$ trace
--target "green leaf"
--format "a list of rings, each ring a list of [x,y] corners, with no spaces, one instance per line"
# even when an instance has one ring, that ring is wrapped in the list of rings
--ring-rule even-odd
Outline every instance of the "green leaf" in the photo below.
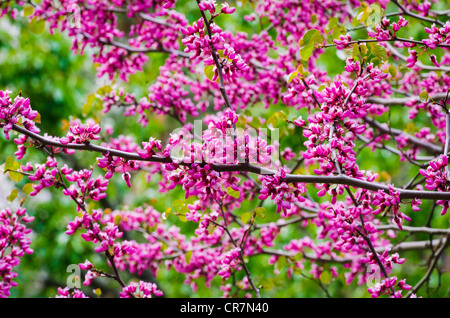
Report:
[[[26,5],[28,6],[25,6],[23,12],[25,17],[32,15],[34,11],[34,7],[30,5]]]
[[[114,223],[115,225],[119,225],[121,222],[122,218],[120,214],[117,214],[114,218]]]
[[[10,170],[15,170],[13,171],[8,171],[8,174],[11,179],[16,182],[18,182],[22,180],[23,178],[23,174],[15,171],[18,171],[20,168],[20,164],[14,160],[14,157],[10,156],[8,156],[5,163],[5,171]]]
[[[243,213],[241,217],[241,221],[245,224],[246,224],[250,221],[251,217],[251,213],[250,212],[247,212]]]
[[[294,274],[299,275],[301,275],[303,271],[302,269],[297,267],[298,266],[294,266],[292,267],[293,269]]]
[[[353,58],[353,53],[354,49],[357,44],[353,44],[347,48],[344,49],[344,53],[347,59],[349,59]]]
[[[369,8],[368,6],[368,10],[370,8],[372,9],[371,13],[367,19],[366,20],[366,26],[374,26],[380,23],[382,18],[384,14],[384,11],[378,3],[373,3],[375,4],[371,4]]]
[[[224,50],[217,50],[217,52],[220,58],[226,58],[224,54]]]
[[[261,207],[258,207],[255,209],[255,213],[260,217],[264,219],[265,218],[267,214],[267,210],[265,208]]]
[[[320,31],[315,29],[313,29],[306,32],[302,39],[304,45],[309,45],[307,44],[313,43],[313,45],[320,35]]]
[[[17,172],[11,171],[9,171],[8,174],[11,179],[16,182],[18,182],[22,180],[23,178],[23,174]]]
[[[338,25],[339,19],[336,17],[331,17],[333,18],[329,19],[328,28],[328,30],[332,30],[333,29]]]
[[[360,23],[365,23],[370,14],[372,13],[373,9],[370,7],[368,7],[363,11],[357,15],[357,19],[358,19]]]
[[[353,18],[351,22],[353,27],[358,27],[360,24],[359,20],[355,17],[356,18]]]
[[[368,49],[366,44],[360,44],[359,46],[359,50],[362,55],[365,56],[366,56],[369,50]]]
[[[185,204],[185,203],[180,200],[176,200],[173,202],[173,206],[175,210],[176,211],[180,211],[183,206],[184,208]]]
[[[28,195],[33,191],[33,185],[32,183],[28,183],[24,185],[22,189],[23,192]]]
[[[294,257],[295,260],[298,261],[302,261],[304,257],[303,254],[304,253],[297,253]]]
[[[322,283],[327,285],[328,284],[330,283],[333,277],[331,273],[328,271],[323,271],[320,276],[320,278],[319,278]]]
[[[429,96],[427,91],[422,91],[419,96],[420,100],[425,103],[426,102],[428,101]]]
[[[387,52],[385,48],[383,46],[379,45],[375,45],[371,48],[373,48],[373,54],[382,62],[380,63],[384,63],[386,62],[388,58],[387,56]]]
[[[298,73],[299,72],[295,71],[291,73],[289,77],[287,82],[290,83],[291,83],[293,79],[297,77]]]
[[[185,260],[188,265],[189,265],[193,252],[194,251],[190,250],[186,252],[185,255]]]
[[[94,93],[92,93],[87,96],[87,100],[85,104],[82,107],[82,112],[84,116],[88,116],[92,113],[93,109],[93,105],[96,99],[96,94]]]
[[[299,64],[298,68],[297,66],[297,71],[299,75],[304,75],[304,68],[302,64]]]
[[[236,122],[236,127],[239,128],[245,129],[247,122],[245,117],[244,116],[240,116],[238,119],[237,124]]]
[[[354,44],[352,51],[352,57],[354,61],[361,61],[360,55],[360,51],[359,46],[358,44]]]
[[[215,232],[216,225],[212,223],[209,223],[207,228],[208,232],[210,235],[213,234],[214,230]]]
[[[283,121],[287,119],[287,116],[285,112],[281,110],[282,111],[277,112],[278,119]]]
[[[278,113],[275,113],[271,116],[270,116],[266,123],[266,126],[270,129],[271,129],[275,128],[278,122]]]
[[[316,43],[320,43],[323,42],[323,38],[321,35],[320,31],[315,29],[314,29],[307,31],[303,37],[299,42],[300,50],[300,55],[303,60],[309,60],[310,56],[311,56],[314,49]]]
[[[215,74],[213,70],[214,69],[214,65],[206,65],[204,69],[204,72],[207,78],[211,81],[213,81],[213,78]]]
[[[300,49],[300,55],[303,60],[308,61],[312,54],[314,50],[314,43],[311,43],[306,46]]]
[[[334,39],[338,39],[339,38],[341,34],[345,34],[346,32],[345,33],[345,28],[337,27],[336,26],[333,30],[332,34],[332,38]]]
[[[275,267],[278,271],[280,271],[286,267],[287,261],[285,256],[281,256],[277,261]]]
[[[40,124],[41,122],[41,116],[39,112],[33,121],[36,123]]]
[[[15,167],[14,162],[15,164],[15,160],[14,157],[10,156],[8,156],[6,160],[4,168],[6,170],[4,171],[9,170],[13,170]]]
[[[16,199],[18,195],[18,191],[17,189],[13,189],[9,196],[7,198],[8,201],[12,202]]]
[[[29,25],[30,31],[35,34],[42,34],[45,28],[45,20],[41,19],[38,20],[35,16],[35,18],[33,18]]]
[[[228,194],[232,197],[238,199],[240,198],[240,192],[233,189],[234,188],[228,187],[227,190],[227,194]]]
[[[373,58],[372,58],[370,62],[373,63],[374,66],[380,66],[381,64],[380,60],[376,57],[375,57]]]
[[[112,90],[111,86],[107,85],[101,87],[97,90],[97,94],[102,96],[103,95],[109,94]]]
[[[395,79],[397,75],[397,71],[395,67],[392,65],[390,65],[388,69],[389,72],[393,79]]]
[[[259,117],[253,117],[252,121],[249,123],[251,127],[255,128],[256,129],[260,128],[261,127],[261,123],[259,119],[257,118]]]

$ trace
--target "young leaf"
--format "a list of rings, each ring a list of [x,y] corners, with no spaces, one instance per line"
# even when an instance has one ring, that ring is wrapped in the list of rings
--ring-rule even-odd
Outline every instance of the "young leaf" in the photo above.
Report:
[[[204,72],[207,78],[211,81],[213,81],[214,74],[215,74],[213,70],[214,69],[214,65],[206,65],[204,69]]]
[[[9,196],[7,198],[8,201],[12,202],[16,199],[18,195],[18,191],[17,189],[13,189]]]
[[[115,225],[119,225],[121,222],[122,218],[120,214],[117,214],[114,218],[114,223]]]
[[[316,39],[319,37],[320,33],[320,31],[315,29],[313,29],[306,32],[301,41],[302,41],[303,45],[307,45],[311,43],[315,43]]]
[[[268,129],[272,129],[275,128],[278,122],[278,113],[274,113],[274,114],[270,116],[266,123],[266,126],[270,128]]]
[[[30,5],[26,5],[28,6],[25,6],[23,12],[25,17],[32,15],[34,11],[34,7]]]
[[[395,67],[392,65],[390,65],[388,69],[389,72],[392,77],[393,78],[395,79],[397,75],[397,71]]]
[[[297,77],[298,73],[299,72],[295,71],[291,73],[289,77],[287,82],[290,83],[291,83],[294,78]]]
[[[300,56],[303,60],[308,61],[312,54],[314,49],[314,43],[311,43],[306,46],[300,49]]]
[[[28,183],[24,185],[22,189],[23,192],[28,195],[33,191],[33,185],[32,183]]]
[[[264,219],[265,218],[267,214],[267,210],[265,208],[261,207],[257,207],[255,210],[256,214],[262,218]]]
[[[185,222],[187,222],[187,219],[185,215],[183,214],[179,214],[178,217],[180,220],[180,221]]]
[[[228,187],[227,190],[227,194],[228,194],[232,197],[238,199],[240,198],[240,192],[233,189],[234,188]]]
[[[277,261],[275,266],[278,271],[280,271],[284,268],[285,268],[287,263],[286,258],[285,256],[280,256],[282,257],[279,257],[278,261]]]
[[[373,45],[373,54],[382,62],[380,63],[385,63],[387,60],[387,52],[385,48],[383,46],[379,45],[375,45],[374,47]]]
[[[420,100],[423,102],[427,102],[429,97],[428,92],[426,91],[422,91],[419,96]]]
[[[250,212],[247,212],[243,213],[241,217],[241,221],[245,224],[246,224],[250,221],[251,217],[251,213]]]
[[[41,19],[38,20],[35,16],[30,23],[29,26],[31,32],[35,34],[42,34],[45,28],[45,20]]]
[[[190,250],[186,252],[185,255],[185,260],[188,265],[189,265],[190,261],[192,257],[193,252],[194,251]]]
[[[330,283],[333,277],[331,273],[328,271],[323,271],[320,276],[320,278],[319,278],[322,283],[326,285]]]

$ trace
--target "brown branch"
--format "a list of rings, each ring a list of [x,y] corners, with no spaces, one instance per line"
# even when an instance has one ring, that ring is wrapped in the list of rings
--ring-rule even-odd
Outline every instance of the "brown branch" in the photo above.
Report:
[[[437,19],[438,18],[433,19],[425,17],[419,15],[414,13],[407,9],[396,0],[393,0],[393,3],[399,7],[403,12],[403,14],[417,19],[431,23],[436,23],[440,25],[440,26],[444,26],[445,24]]]
[[[417,96],[410,96],[412,97],[398,98],[394,98],[370,97],[366,99],[366,103],[385,105],[394,106],[404,106],[406,102],[420,101],[420,98]],[[445,99],[447,95],[447,93],[439,93],[428,96],[432,99],[436,101]]]
[[[132,153],[95,145],[91,143],[79,144],[62,144],[58,141],[47,138],[14,124],[12,129],[23,134],[47,146],[77,150],[83,150],[105,154],[105,153],[125,159],[145,162],[164,163],[177,163],[182,166],[189,166],[193,163],[188,163],[184,162],[179,158],[153,156],[149,158],[143,159],[136,153]],[[331,175],[327,176],[315,175],[299,175],[287,174],[285,180],[288,183],[314,183],[337,184],[346,185],[373,191],[384,191],[389,193],[390,188],[386,185],[354,178],[344,175]],[[261,175],[274,175],[276,171],[249,163],[238,163],[236,164],[211,164],[212,169],[219,172],[249,172]],[[398,188],[393,189],[398,192],[401,199],[411,199],[416,198],[420,199],[441,200],[450,200],[450,192],[429,191],[409,190]]]
[[[449,241],[450,234],[447,234],[442,240],[442,241],[439,248],[436,252],[434,252],[430,261],[430,263],[426,273],[422,279],[412,288],[406,296],[406,298],[409,298],[412,294],[417,292],[420,287],[428,280],[436,265],[437,265],[437,261],[439,260],[440,256],[448,245]]]
[[[369,117],[364,117],[364,121],[373,127],[377,129],[382,133],[391,135],[391,132],[395,136],[403,135],[407,138],[409,142],[430,152],[435,155],[443,154],[443,147],[428,142],[414,136],[410,135],[399,129],[390,128],[385,124],[380,123]]]

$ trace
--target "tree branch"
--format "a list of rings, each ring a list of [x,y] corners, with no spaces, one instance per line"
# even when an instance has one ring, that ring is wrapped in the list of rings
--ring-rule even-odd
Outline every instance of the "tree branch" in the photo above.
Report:
[[[42,143],[43,145],[76,150],[83,150],[101,153],[103,154],[108,153],[113,156],[120,157],[127,160],[132,160],[145,162],[164,163],[177,163],[183,166],[189,166],[193,163],[188,163],[184,162],[179,158],[153,156],[149,158],[143,159],[136,153],[125,152],[96,145],[90,143],[84,144],[62,144],[58,141],[47,138],[14,124],[12,129]],[[338,184],[351,186],[357,188],[361,188],[373,191],[377,191],[381,190],[389,193],[390,189],[387,185],[371,182],[342,175],[331,175],[327,176],[313,175],[297,175],[287,174],[285,180],[288,183],[315,183]],[[211,168],[216,171],[222,172],[226,171],[231,172],[249,172],[261,175],[274,175],[276,171],[249,163],[240,163],[236,164],[211,164]],[[436,200],[450,200],[450,192],[429,191],[409,190],[398,188],[393,189],[399,193],[401,199],[410,199],[414,198]]]

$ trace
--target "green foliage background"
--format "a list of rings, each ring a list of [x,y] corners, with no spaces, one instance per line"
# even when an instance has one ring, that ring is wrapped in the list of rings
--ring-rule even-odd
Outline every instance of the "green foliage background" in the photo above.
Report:
[[[2,18],[5,27],[0,28],[0,89],[10,89],[13,97],[20,92],[31,100],[32,107],[41,113],[42,123],[40,127],[43,132],[59,136],[64,134],[64,121],[73,118],[83,118],[82,107],[86,102],[87,96],[106,83],[96,77],[89,50],[82,56],[72,54],[70,39],[58,32],[53,36],[47,31],[38,35],[32,33],[25,18],[19,17],[17,21]],[[70,237],[64,234],[67,223],[77,215],[75,204],[52,189],[43,194],[44,199],[27,199],[26,203],[29,213],[36,218],[32,225],[34,254],[25,256],[17,269],[19,286],[12,289],[12,297],[54,297],[58,286],[64,287],[69,274],[66,270],[68,265],[82,263],[86,258],[106,269],[105,260],[94,252],[92,246],[76,235]],[[263,285],[262,293],[264,297],[326,297],[319,285],[301,274],[288,278],[284,267],[278,276],[268,264],[268,256],[259,256],[249,260],[249,267],[257,284]],[[107,200],[101,202],[102,207],[119,208],[126,206],[133,208],[156,199],[153,205],[161,212],[173,205],[173,201],[185,198],[180,189],[168,194],[158,193],[158,179],[156,175],[148,185],[143,172],[133,176],[133,188],[129,191],[120,178],[113,178],[109,187]],[[152,135],[164,140],[168,133],[179,124],[173,119],[159,116],[152,118],[147,128],[142,128],[133,117],[123,117],[120,112],[115,111],[101,118],[102,124],[108,123],[114,125],[114,136],[130,135],[139,143]],[[397,157],[385,151],[364,149],[358,158],[360,168],[379,172],[391,183],[405,184],[418,173],[418,168],[399,162]],[[162,268],[155,279],[148,273],[141,277],[125,274],[125,280],[140,279],[156,281],[167,297],[219,297],[223,294],[218,287],[207,288],[200,278],[198,291],[194,292],[184,282],[184,275]],[[126,90],[144,97],[148,87],[158,76],[158,68],[164,63],[165,54],[156,54],[151,56],[143,72],[131,76],[128,83],[121,83]],[[409,252],[401,255],[407,259],[404,265],[395,268],[394,273],[401,277],[408,276],[410,285],[419,281],[426,270],[426,255]],[[251,12],[251,3],[246,3],[238,14],[218,18],[216,23],[232,31],[258,32],[267,21],[249,23],[243,20],[242,16]],[[339,297],[369,297],[366,286],[358,286],[356,282],[347,287],[343,274],[328,286],[331,295]],[[428,292],[422,287],[420,295],[435,297],[448,297],[450,282],[448,270],[440,277],[434,272]],[[333,77],[342,72],[346,63],[336,55],[336,50],[330,48],[319,58],[319,65]],[[259,115],[268,119],[275,111],[283,110],[290,117],[307,116],[306,111],[299,111],[277,104],[268,109],[258,106],[250,110],[252,115]],[[302,237],[315,230],[312,224],[306,228],[294,227],[284,228],[277,242],[281,246],[294,238]],[[93,285],[81,289],[92,296],[92,290],[98,287],[102,289],[102,297],[117,296],[118,284],[99,278]],[[282,145],[290,146],[297,152],[304,148],[298,141],[302,131],[286,125]],[[392,108],[390,119],[393,127],[404,128],[409,122],[405,108]],[[95,163],[96,154],[84,153],[64,158],[71,166],[82,168],[86,162]],[[16,150],[15,143],[5,141],[3,134],[0,138],[0,164]],[[195,1],[179,1],[177,6],[188,12],[187,16],[190,22],[199,18]],[[407,211],[408,216],[413,214],[412,226],[423,226],[427,221],[428,213]],[[170,216],[168,222],[178,225],[187,236],[195,229],[193,224],[183,223],[174,216]],[[409,36],[420,37],[425,35],[421,25],[410,19]],[[442,217],[432,217],[431,226],[448,227],[449,215]],[[31,149],[25,159],[34,163],[44,159],[44,154]],[[268,212],[267,222],[277,219],[274,206],[267,201],[265,205]],[[254,201],[243,205],[238,214],[251,210],[258,202]],[[420,114],[416,126],[428,126],[426,114]],[[423,202],[422,211],[428,211],[431,207],[431,202]],[[23,180],[14,186],[20,190],[27,181]],[[397,241],[408,240],[405,235],[399,234]],[[365,36],[364,31],[358,31],[354,37]],[[220,286],[220,279],[215,279],[212,286]],[[3,199],[10,193],[0,193]],[[302,274],[308,276],[308,266]],[[428,236],[424,235],[421,239],[428,240]]]

